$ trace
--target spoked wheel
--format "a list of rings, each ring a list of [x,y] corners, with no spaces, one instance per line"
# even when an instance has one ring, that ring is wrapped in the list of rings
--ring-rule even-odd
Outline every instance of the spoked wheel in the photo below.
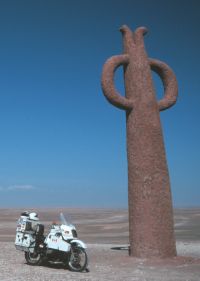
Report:
[[[40,253],[35,253],[25,252],[25,258],[28,264],[31,265],[40,265],[42,262],[42,258]]]
[[[86,269],[87,265],[88,258],[87,255],[86,251],[83,248],[79,247],[74,247],[74,245],[71,249],[71,253],[68,264],[69,268],[73,271],[80,272]]]

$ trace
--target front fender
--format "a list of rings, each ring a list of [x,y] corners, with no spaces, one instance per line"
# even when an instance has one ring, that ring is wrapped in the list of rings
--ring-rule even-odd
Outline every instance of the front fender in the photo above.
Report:
[[[70,244],[76,245],[82,248],[86,249],[87,248],[86,244],[82,241],[78,239],[74,239],[70,241]]]

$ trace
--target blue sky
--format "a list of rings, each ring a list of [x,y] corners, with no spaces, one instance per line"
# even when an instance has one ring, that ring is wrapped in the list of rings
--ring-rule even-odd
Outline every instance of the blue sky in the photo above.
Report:
[[[0,206],[56,206],[127,207],[127,174],[125,124],[125,113],[107,103],[101,91],[100,80],[103,63],[111,56],[122,53],[122,39],[118,28],[125,23],[133,29],[139,26],[146,26],[149,31],[145,38],[145,44],[149,56],[164,61],[174,69],[179,83],[179,97],[177,105],[161,114],[174,203],[175,206],[200,206],[200,152],[199,148],[200,138],[200,112],[199,108],[200,100],[199,72],[200,58],[199,52],[200,48],[200,2],[196,0],[184,1],[142,0],[138,1],[118,0],[97,1],[87,0],[17,0],[0,1],[0,158]],[[123,94],[122,70],[116,72],[116,85]],[[160,80],[154,75],[158,98],[162,96],[163,89]]]

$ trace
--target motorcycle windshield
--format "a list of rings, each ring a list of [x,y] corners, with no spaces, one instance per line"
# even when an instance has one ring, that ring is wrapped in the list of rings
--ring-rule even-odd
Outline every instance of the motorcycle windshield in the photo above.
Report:
[[[62,212],[60,214],[60,219],[61,223],[65,225],[70,226],[73,224],[71,223],[69,218],[66,219],[66,218]]]

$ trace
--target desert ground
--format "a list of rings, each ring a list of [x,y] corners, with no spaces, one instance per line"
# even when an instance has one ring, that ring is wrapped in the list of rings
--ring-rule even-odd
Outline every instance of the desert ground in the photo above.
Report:
[[[16,222],[20,214],[25,209],[0,209],[0,281],[62,281],[66,280],[89,281],[113,280],[126,281],[200,281],[200,208],[192,209],[176,209],[174,213],[175,230],[177,245],[178,258],[170,260],[165,259],[161,261],[130,258],[128,255],[128,214],[127,210],[119,209],[83,209],[63,208],[41,209],[37,208],[33,210],[38,212],[41,222],[45,224],[45,228],[47,233],[52,221],[58,221],[59,212],[66,214],[76,226],[80,239],[86,242],[88,247],[87,251],[89,256],[89,266],[90,272],[78,273],[72,272],[60,266],[31,266],[26,264],[24,257],[24,253],[16,250],[14,245]]]

